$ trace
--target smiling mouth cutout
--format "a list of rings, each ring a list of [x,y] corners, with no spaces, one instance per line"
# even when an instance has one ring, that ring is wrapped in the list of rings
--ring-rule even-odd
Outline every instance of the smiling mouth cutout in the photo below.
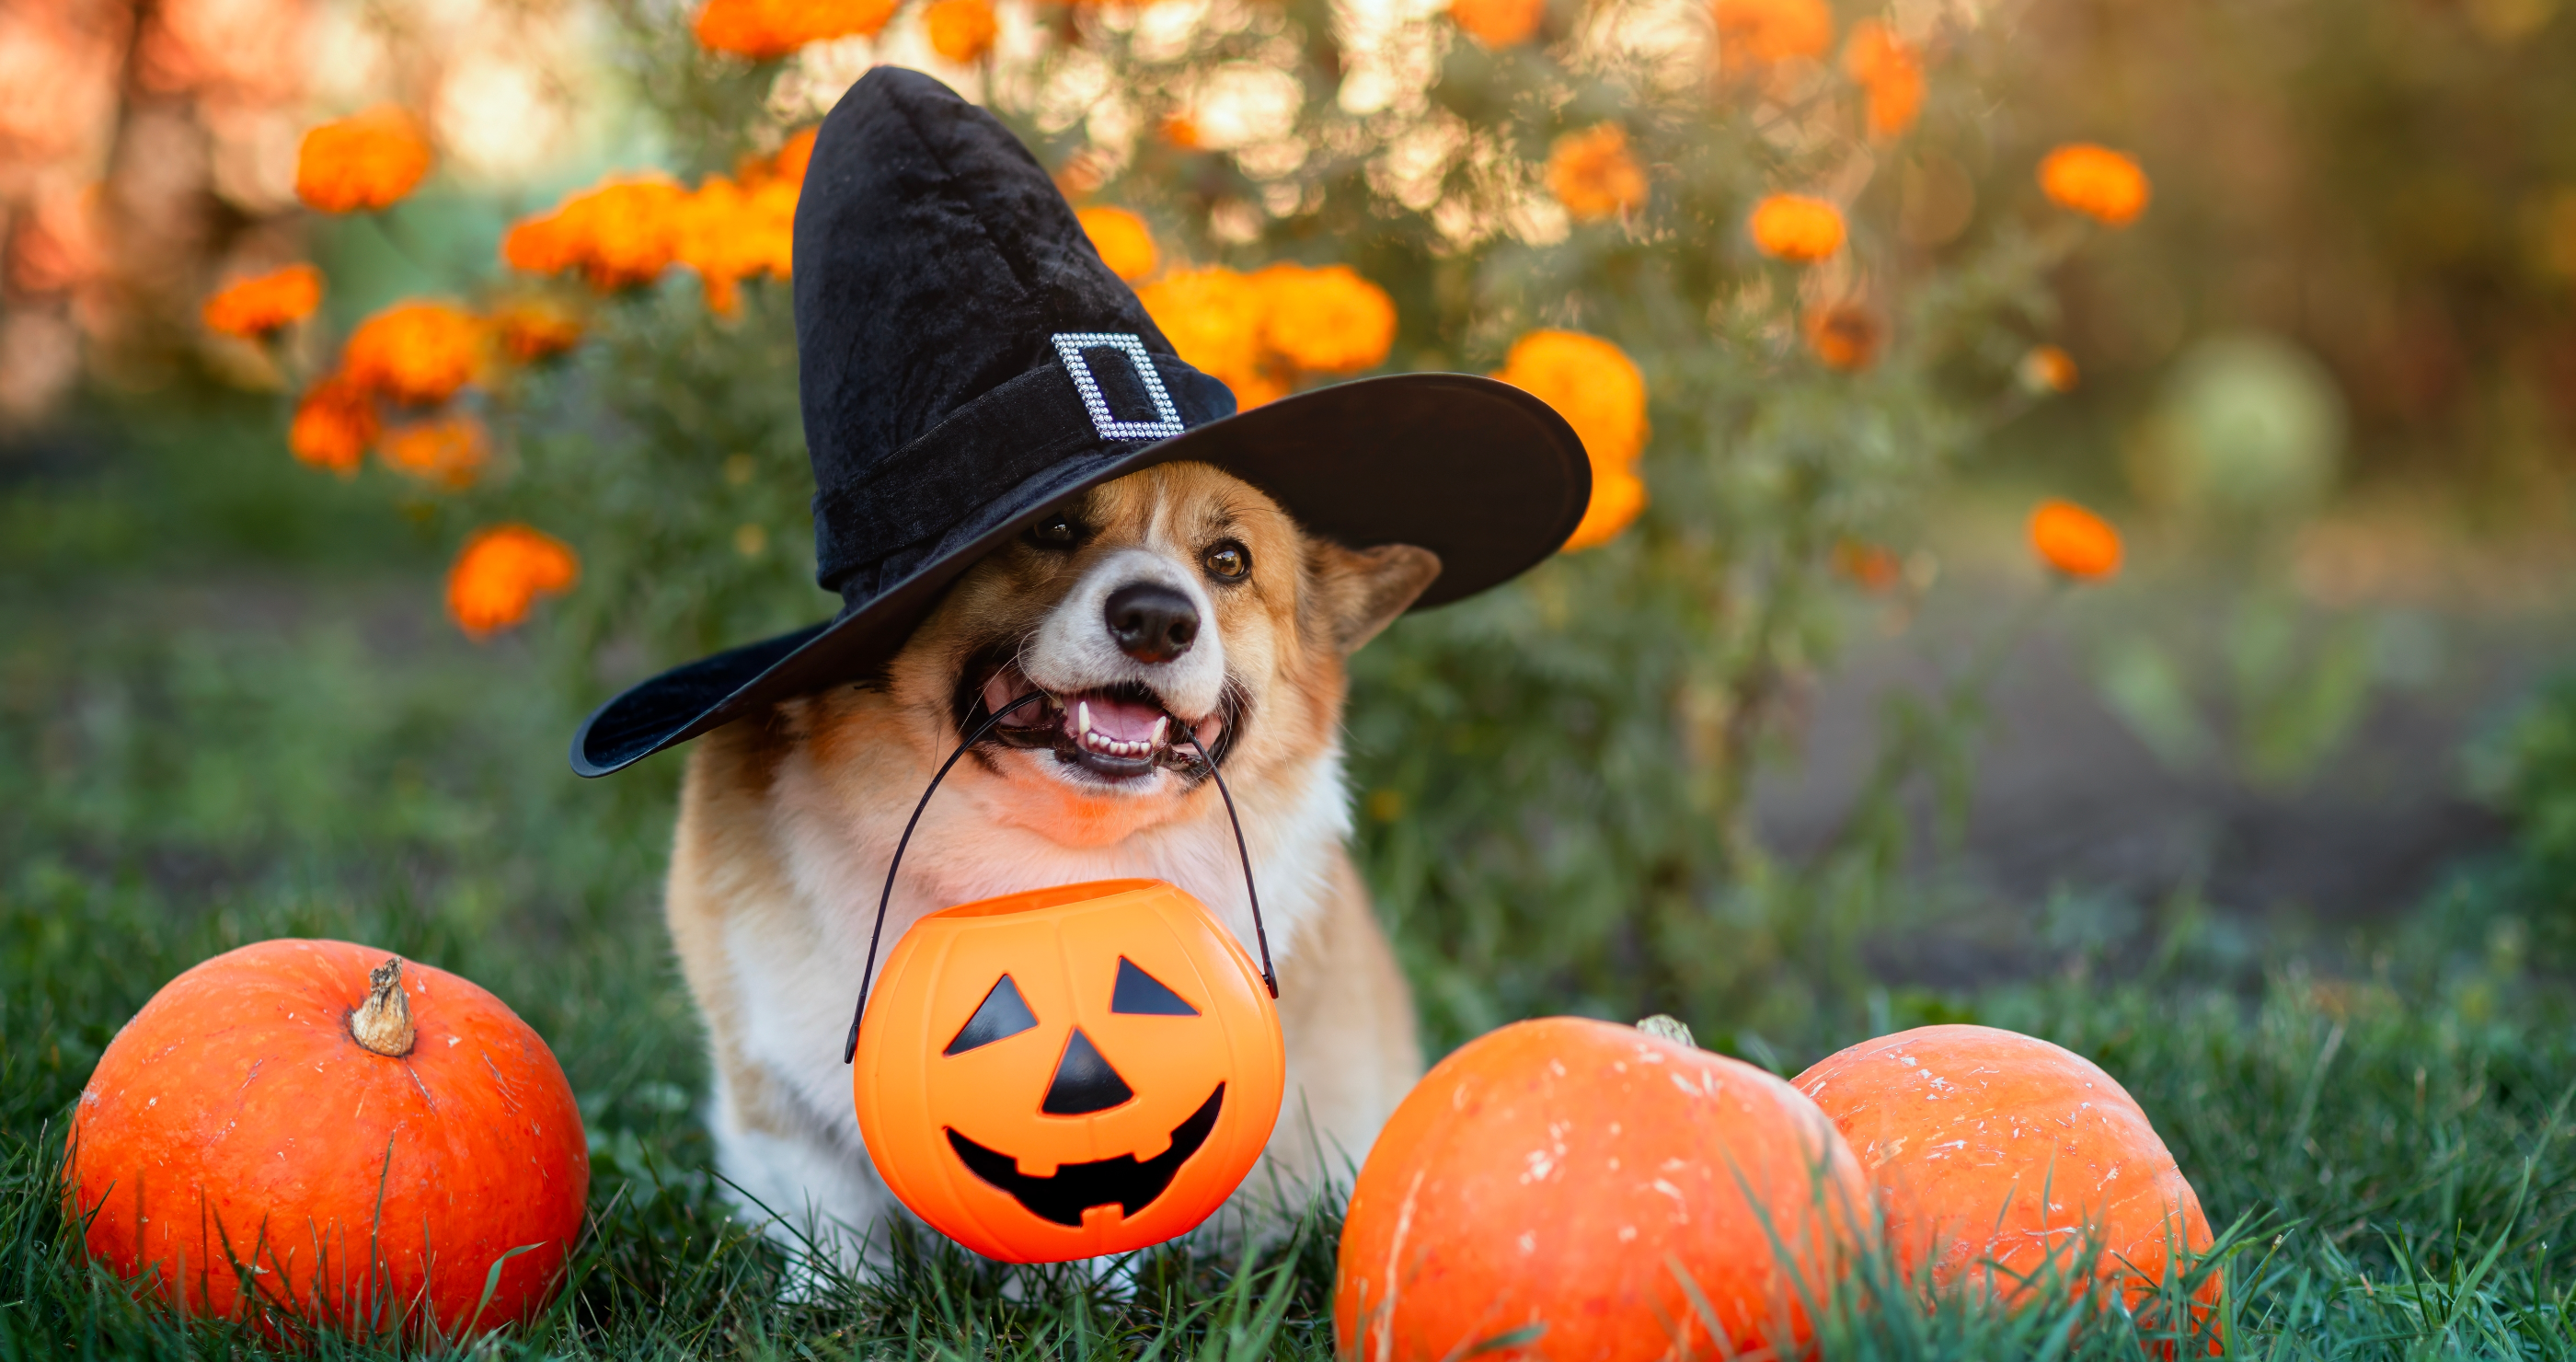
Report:
[[[1184,1163],[1201,1148],[1216,1125],[1226,1089],[1221,1081],[1206,1101],[1171,1132],[1171,1144],[1162,1154],[1142,1162],[1130,1154],[1091,1162],[1062,1164],[1053,1176],[1035,1177],[1020,1173],[1013,1157],[982,1145],[947,1127],[946,1138],[962,1163],[986,1183],[1012,1196],[1024,1209],[1048,1222],[1079,1229],[1086,1208],[1115,1204],[1130,1218],[1162,1195]]]
[[[1203,767],[1189,740],[1192,734],[1220,762],[1231,748],[1245,705],[1231,688],[1213,713],[1176,723],[1157,692],[1142,683],[1126,682],[1102,688],[1068,693],[1045,692],[1045,699],[1008,717],[990,740],[1011,748],[1052,750],[1060,762],[1114,782],[1138,778],[1166,768],[1191,779],[1203,777]],[[979,687],[960,690],[958,704],[961,729],[982,714],[999,713],[1038,688],[1012,665],[993,668]],[[969,668],[969,676],[983,672],[981,665]]]

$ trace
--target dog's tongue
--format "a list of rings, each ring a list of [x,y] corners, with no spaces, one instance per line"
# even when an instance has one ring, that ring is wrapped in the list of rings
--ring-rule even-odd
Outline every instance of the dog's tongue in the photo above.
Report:
[[[1162,711],[1151,705],[1113,698],[1096,693],[1079,697],[1067,718],[1068,725],[1079,735],[1082,714],[1087,706],[1091,731],[1118,742],[1142,742],[1153,738],[1157,720],[1163,718]]]

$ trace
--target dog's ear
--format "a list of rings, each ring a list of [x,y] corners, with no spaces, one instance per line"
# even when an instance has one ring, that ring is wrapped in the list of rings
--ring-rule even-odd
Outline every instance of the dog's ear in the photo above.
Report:
[[[1442,567],[1436,554],[1413,545],[1393,544],[1355,551],[1324,540],[1313,540],[1308,549],[1309,580],[1314,589],[1311,606],[1326,638],[1345,656],[1356,651],[1401,614],[1437,577]]]

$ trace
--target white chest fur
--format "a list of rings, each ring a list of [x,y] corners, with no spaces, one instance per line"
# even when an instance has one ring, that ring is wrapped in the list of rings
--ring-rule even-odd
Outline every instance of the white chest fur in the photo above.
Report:
[[[737,1056],[788,1087],[806,1119],[825,1124],[855,1157],[860,1149],[843,1050],[886,868],[912,804],[877,796],[854,808],[850,792],[834,790],[799,758],[790,759],[772,788],[769,835],[784,870],[785,902],[735,903],[724,919],[723,962],[738,1002]],[[1187,816],[1102,846],[1069,847],[989,816],[983,781],[961,766],[933,800],[904,855],[885,923],[877,966],[903,932],[924,915],[960,903],[1026,890],[1101,879],[1154,878],[1169,881],[1200,899],[1257,959],[1256,937],[1232,830],[1212,789]],[[1235,790],[1273,958],[1281,964],[1328,894],[1333,851],[1350,830],[1340,751],[1333,745],[1299,767]]]

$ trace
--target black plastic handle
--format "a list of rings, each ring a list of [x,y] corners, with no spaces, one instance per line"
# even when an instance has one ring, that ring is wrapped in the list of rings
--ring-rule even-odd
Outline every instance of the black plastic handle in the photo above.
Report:
[[[853,1061],[896,874],[911,837],[932,795],[956,763],[977,743],[983,740],[1008,715],[1046,694],[1035,690],[990,715],[968,735],[934,775],[907,823],[890,864],[874,922],[857,1004],[844,1048],[844,1065]],[[1279,994],[1248,854],[1248,848],[1230,792],[1213,757],[1191,727],[1166,711],[1166,717],[1194,748],[1218,788],[1233,831],[1246,880],[1247,895],[1253,916],[1265,987],[1274,1000]]]

